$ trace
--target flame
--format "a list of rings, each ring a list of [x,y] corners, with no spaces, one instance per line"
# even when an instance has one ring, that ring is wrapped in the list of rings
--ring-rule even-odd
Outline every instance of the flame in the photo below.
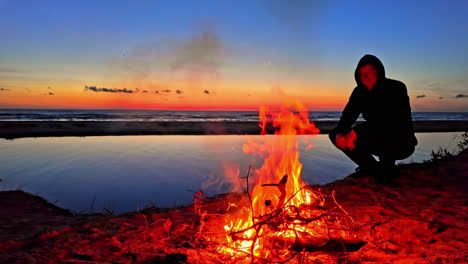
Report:
[[[288,214],[310,214],[306,207],[317,202],[318,197],[311,191],[305,188],[306,184],[301,179],[302,165],[300,161],[299,145],[297,135],[302,134],[319,134],[319,129],[315,127],[314,123],[310,122],[307,108],[299,102],[290,101],[285,103],[278,111],[272,111],[266,107],[260,107],[259,113],[261,133],[262,137],[258,138],[248,137],[247,142],[243,146],[243,152],[260,156],[265,161],[260,168],[253,171],[253,176],[256,184],[249,194],[250,200],[243,206],[238,206],[239,210],[225,217],[226,224],[224,228],[227,233],[228,246],[221,248],[222,251],[235,257],[248,254],[252,257],[268,258],[269,251],[265,249],[274,242],[274,237],[293,237],[302,232],[313,233],[312,229],[307,226],[297,224],[293,221],[289,223],[280,223],[278,228],[251,228],[256,224],[275,214],[281,209]],[[274,136],[266,134],[269,129],[274,128]]]

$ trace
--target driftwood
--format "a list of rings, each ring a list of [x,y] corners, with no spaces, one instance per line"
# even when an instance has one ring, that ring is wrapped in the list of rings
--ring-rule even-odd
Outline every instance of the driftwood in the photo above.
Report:
[[[362,247],[367,244],[365,241],[359,240],[350,240],[335,238],[326,239],[322,239],[310,237],[307,238],[303,237],[275,237],[273,240],[273,246],[279,249],[286,248],[291,251],[301,252],[305,251],[310,252],[337,253],[342,252],[351,252],[358,251]]]
[[[252,216],[253,222],[250,226],[245,227],[239,230],[231,230],[228,234],[233,241],[250,241],[250,253],[244,252],[250,255],[250,262],[254,263],[257,261],[268,263],[286,263],[294,259],[303,258],[309,253],[321,253],[342,256],[343,253],[355,252],[368,243],[361,240],[342,237],[344,235],[336,231],[340,230],[349,231],[350,226],[355,226],[356,224],[352,216],[339,205],[335,198],[335,192],[330,195],[328,201],[329,205],[325,206],[325,196],[318,191],[309,190],[315,197],[317,201],[313,204],[302,204],[298,206],[289,205],[289,202],[308,186],[303,186],[288,198],[286,198],[286,184],[289,177],[285,174],[278,183],[261,184],[262,187],[269,186],[274,186],[278,188],[281,194],[280,194],[278,203],[271,212],[260,216]],[[262,245],[264,252],[270,252],[265,255],[254,255],[254,249],[257,244],[257,240],[262,237]],[[294,228],[294,226],[313,229],[313,222],[316,222],[319,230],[312,231],[314,234]],[[272,206],[271,201],[265,200],[265,206]],[[253,235],[246,235],[249,230],[254,231]]]

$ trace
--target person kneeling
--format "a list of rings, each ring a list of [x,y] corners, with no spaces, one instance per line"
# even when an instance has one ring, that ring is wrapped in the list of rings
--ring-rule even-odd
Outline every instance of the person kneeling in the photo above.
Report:
[[[386,78],[383,64],[378,58],[372,55],[365,55],[359,62],[355,71],[355,78],[357,85],[354,89],[343,111],[337,126],[329,134],[330,139],[335,146],[341,150],[358,165],[354,176],[375,175],[378,182],[386,182],[399,174],[395,162],[408,157],[414,152],[417,141],[414,132],[411,113],[410,103],[405,84],[399,81]],[[354,126],[353,125],[361,113],[365,121]],[[379,163],[373,156],[379,156]]]

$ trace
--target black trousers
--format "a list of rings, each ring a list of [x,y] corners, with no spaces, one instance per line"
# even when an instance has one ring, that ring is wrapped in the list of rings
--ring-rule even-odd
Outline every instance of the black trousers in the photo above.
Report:
[[[366,121],[353,127],[353,129],[357,135],[357,138],[355,142],[355,149],[351,150],[347,149],[342,149],[337,146],[335,141],[337,132],[333,129],[329,134],[330,139],[335,146],[341,150],[360,167],[372,167],[378,165],[378,163],[372,155],[379,156],[379,161],[381,166],[394,166],[396,160],[404,159],[410,156],[415,150],[415,146],[409,143],[408,139],[389,134],[372,127]]]

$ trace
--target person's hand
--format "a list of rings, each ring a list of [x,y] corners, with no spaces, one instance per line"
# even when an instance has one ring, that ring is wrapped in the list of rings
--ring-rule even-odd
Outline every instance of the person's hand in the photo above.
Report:
[[[336,133],[335,141],[336,145],[340,148],[344,148],[345,144],[345,138],[346,134],[342,133],[338,133],[337,135]]]
[[[336,135],[335,142],[338,147],[342,149],[347,149],[352,150],[355,148],[355,144],[354,143],[357,138],[357,135],[354,130],[351,130],[349,134],[346,134],[340,133]]]

